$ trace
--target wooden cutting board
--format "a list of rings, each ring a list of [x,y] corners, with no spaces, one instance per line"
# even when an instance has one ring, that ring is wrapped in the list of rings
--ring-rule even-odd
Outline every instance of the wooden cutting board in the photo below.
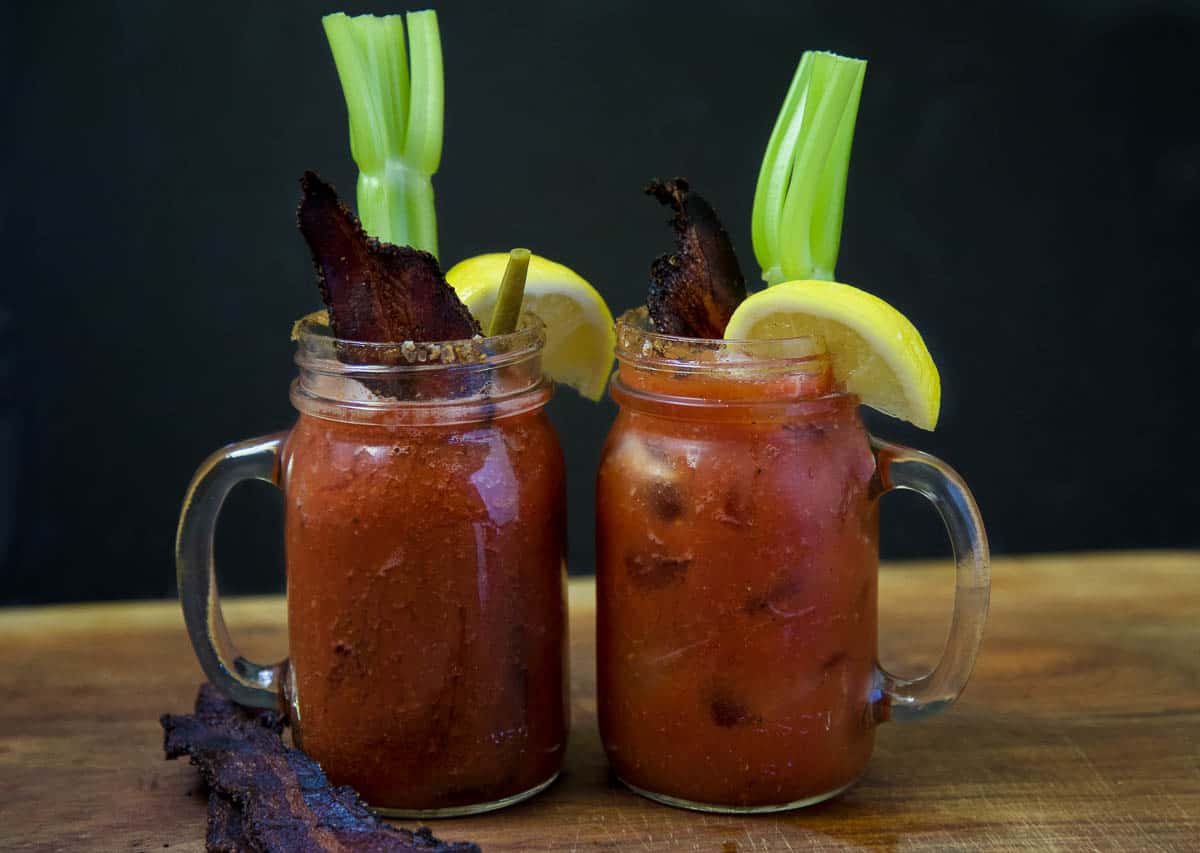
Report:
[[[792,851],[811,849],[1200,850],[1200,553],[1122,554],[996,559],[988,636],[972,683],[957,706],[930,721],[883,726],[868,774],[837,801],[786,815],[739,818],[687,813],[643,800],[621,788],[608,773],[595,724],[593,584],[584,578],[571,584],[573,728],[565,774],[549,792],[525,804],[491,815],[431,822],[441,838],[474,840],[489,851],[661,850]],[[189,710],[201,675],[184,635],[180,611],[173,601],[0,610],[0,850],[202,851],[206,809],[196,773],[186,762],[162,760],[159,713]],[[887,567],[881,575],[882,658],[894,671],[914,674],[937,656],[948,620],[953,570],[944,562]],[[250,657],[277,658],[285,648],[282,598],[231,601],[225,610],[235,636]]]

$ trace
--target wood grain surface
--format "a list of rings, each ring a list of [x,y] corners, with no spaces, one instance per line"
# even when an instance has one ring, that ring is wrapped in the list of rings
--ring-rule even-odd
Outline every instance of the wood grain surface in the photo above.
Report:
[[[1200,553],[1124,553],[996,560],[988,636],[973,680],[960,702],[944,714],[921,723],[884,725],[868,772],[858,785],[834,802],[786,815],[739,818],[686,813],[642,800],[612,781],[595,728],[593,586],[589,580],[572,581],[573,729],[565,775],[546,795],[501,813],[430,823],[442,838],[475,840],[487,851],[665,850],[788,851],[815,849],[1124,850],[1200,850]],[[201,674],[188,645],[176,603],[158,602],[0,610],[0,850],[203,851],[205,806],[195,770],[184,761],[163,761],[158,714],[189,709]],[[948,620],[953,570],[944,562],[885,567],[881,578],[882,658],[894,671],[915,673],[937,656]],[[284,653],[285,612],[281,598],[229,601],[226,618],[245,653],[266,659]]]

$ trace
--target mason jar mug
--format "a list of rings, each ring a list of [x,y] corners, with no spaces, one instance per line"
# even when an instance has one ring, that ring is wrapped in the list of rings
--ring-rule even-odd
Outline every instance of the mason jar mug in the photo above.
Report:
[[[989,590],[988,549],[978,511],[964,483],[946,464],[924,454],[870,437],[860,420],[857,397],[835,390],[823,343],[814,339],[730,341],[677,338],[651,332],[644,309],[626,314],[617,323],[618,370],[610,389],[620,408],[603,452],[597,487],[598,713],[604,747],[618,778],[638,793],[673,805],[723,812],[775,811],[808,805],[836,795],[859,778],[871,754],[876,726],[887,719],[914,719],[949,705],[967,682],[981,638]],[[877,663],[877,597],[879,498],[896,488],[915,490],[933,502],[946,524],[957,561],[957,591],[953,623],[943,659],[929,675],[911,682],[888,675]]]
[[[188,630],[203,669],[218,688],[243,705],[284,708],[298,746],[319,762],[334,784],[351,784],[373,808],[387,815],[444,816],[490,810],[530,797],[550,784],[561,770],[567,734],[564,571],[564,469],[558,440],[543,410],[552,390],[541,370],[542,324],[528,315],[514,334],[464,341],[394,345],[338,341],[319,325],[303,323],[298,338],[298,374],[290,393],[299,418],[289,431],[225,447],[202,464],[186,495],[177,540],[177,577]],[[236,482],[252,478],[273,482],[284,492],[289,660],[263,667],[238,656],[222,621],[212,557],[213,530],[222,501]]]

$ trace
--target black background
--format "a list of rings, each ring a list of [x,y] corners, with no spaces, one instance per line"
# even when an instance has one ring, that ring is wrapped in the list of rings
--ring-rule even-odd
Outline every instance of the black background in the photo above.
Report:
[[[874,430],[946,457],[973,485],[997,552],[1200,545],[1193,474],[1200,347],[1195,246],[1200,214],[1200,10],[1195,4],[1087,2],[1027,4],[681,3],[442,4],[439,9],[446,64],[446,146],[436,186],[443,263],[520,244],[575,267],[604,293],[615,312],[643,301],[649,260],[670,245],[662,209],[639,192],[648,177],[686,174],[724,216],[750,274],[749,215],[759,158],[801,50],[821,47],[870,59],[850,175],[839,277],[885,297],[918,324],[943,373],[943,419],[933,435],[871,416]],[[318,20],[327,3],[8,3],[0,40],[3,98],[0,308],[0,602],[168,595],[173,589],[172,543],[179,503],[194,466],[218,445],[289,425],[290,321],[319,304],[306,253],[293,224],[299,174],[314,167],[354,196],[343,100]],[[217,538],[226,592],[282,589],[281,504],[268,485],[237,489]],[[592,405],[565,391],[551,405],[570,464],[572,570],[591,571],[592,477],[613,404]],[[885,556],[940,556],[946,548],[936,517],[915,498],[886,499]],[[394,10],[350,4],[348,12]]]

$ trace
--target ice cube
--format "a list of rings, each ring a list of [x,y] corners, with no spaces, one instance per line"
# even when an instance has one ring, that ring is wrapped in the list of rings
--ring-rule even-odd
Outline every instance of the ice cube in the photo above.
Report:
[[[825,427],[815,422],[801,421],[787,423],[783,427],[784,431],[800,442],[812,441],[816,441],[824,438],[826,431]]]
[[[793,618],[812,615],[816,608],[812,606],[805,606],[803,593],[804,585],[798,577],[791,576],[774,580],[763,590],[753,593],[744,600],[741,611],[749,615],[759,614],[770,614],[784,618]]]
[[[669,522],[680,518],[684,513],[684,503],[681,491],[673,482],[662,480],[653,480],[642,485],[639,491],[647,505],[655,516],[660,520]]]
[[[751,524],[754,510],[754,503],[746,492],[739,486],[735,486],[727,492],[720,506],[715,513],[715,518],[720,522],[727,525],[740,528]]]
[[[665,555],[661,553],[651,553],[631,552],[625,556],[625,563],[629,578],[635,584],[646,589],[659,589],[682,582],[692,561],[691,553],[678,556]]]
[[[610,455],[610,461],[621,467],[629,475],[640,475],[657,481],[674,482],[680,477],[680,472],[668,455],[659,447],[634,434],[625,433]]]
[[[707,703],[710,715],[714,723],[718,726],[728,728],[752,722],[752,716],[748,707],[740,698],[730,685],[724,684],[711,685],[704,690],[702,698]]]

